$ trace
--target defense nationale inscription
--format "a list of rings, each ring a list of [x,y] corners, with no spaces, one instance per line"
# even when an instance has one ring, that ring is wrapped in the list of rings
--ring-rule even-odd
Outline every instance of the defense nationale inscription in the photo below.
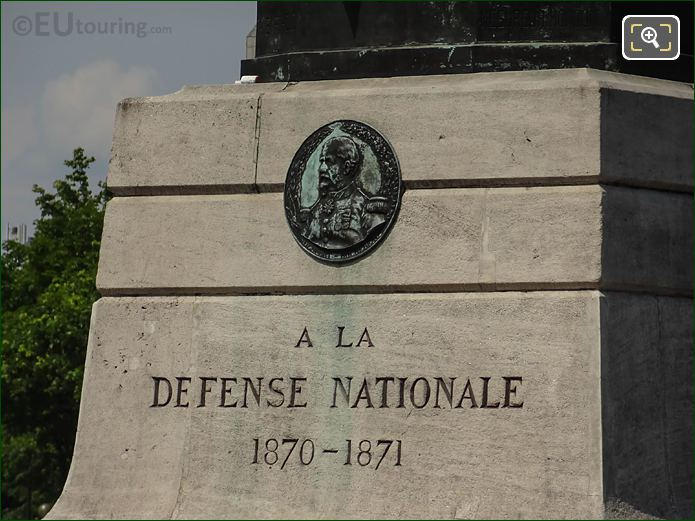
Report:
[[[353,261],[368,253],[384,239],[397,216],[403,191],[399,165],[393,148],[380,133],[365,123],[348,120],[339,120],[320,127],[305,140],[293,158],[286,177],[284,199],[286,217],[291,230],[299,245],[312,257],[328,263],[343,263]]]
[[[378,373],[365,375],[322,375],[314,381],[305,374],[242,375],[236,372],[222,375],[151,375],[152,397],[149,408],[214,408],[219,410],[304,409],[348,410],[423,409],[458,411],[472,410],[521,409],[525,405],[521,394],[522,376],[486,376]],[[318,458],[329,457],[338,465],[368,467],[378,470],[382,465],[400,467],[407,457],[404,447],[407,439],[383,436],[374,439],[345,437],[341,443],[328,445],[319,437],[283,432],[283,435],[272,433],[264,438],[260,432],[246,440],[238,440],[241,446],[246,446],[246,463],[250,465],[266,464],[270,469],[276,466],[281,470],[296,465],[309,466]],[[314,349],[353,349],[356,353],[379,348],[372,340],[367,327],[358,329],[362,332],[351,341],[347,337],[345,326],[337,326],[335,342],[330,345],[314,345],[306,326],[295,344],[288,343],[281,348],[293,350]],[[309,398],[311,385],[323,387],[322,400],[313,403]],[[414,452],[420,455],[422,449],[414,446]]]

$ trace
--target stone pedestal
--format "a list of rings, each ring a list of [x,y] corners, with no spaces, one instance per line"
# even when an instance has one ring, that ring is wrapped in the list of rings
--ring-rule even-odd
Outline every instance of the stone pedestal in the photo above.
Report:
[[[75,452],[65,489],[49,518],[525,518],[684,517],[692,513],[691,335],[692,241],[692,89],[690,85],[585,69],[186,88],[167,96],[124,100],[118,107],[108,182],[116,197],[107,206],[97,284],[103,298],[94,305]],[[285,223],[282,187],[291,158],[308,134],[336,119],[353,119],[372,125],[389,140],[399,159],[406,189],[397,221],[385,242],[364,259],[345,267],[320,264],[302,252]]]

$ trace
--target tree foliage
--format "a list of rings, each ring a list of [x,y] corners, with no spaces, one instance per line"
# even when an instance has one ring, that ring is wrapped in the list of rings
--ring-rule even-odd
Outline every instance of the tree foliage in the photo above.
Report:
[[[87,170],[95,158],[86,156],[80,147],[64,164],[72,170],[63,179],[54,182],[55,192],[51,193],[35,185],[33,189],[42,216],[35,222],[35,236],[25,245],[11,240],[3,242],[2,271],[2,433],[3,451],[2,474],[2,517],[36,517],[36,506],[44,502],[54,502],[60,493],[70,465],[75,434],[91,307],[99,297],[95,287],[95,281],[104,210],[108,194],[104,184],[99,183],[99,190],[94,194],[89,187]]]

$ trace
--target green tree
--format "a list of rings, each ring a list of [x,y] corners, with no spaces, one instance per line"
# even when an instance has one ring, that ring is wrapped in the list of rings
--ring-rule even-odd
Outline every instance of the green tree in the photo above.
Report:
[[[90,189],[86,171],[95,158],[86,156],[79,147],[65,164],[71,171],[64,179],[54,182],[54,194],[35,185],[33,189],[42,216],[35,221],[35,235],[26,245],[11,240],[3,242],[2,271],[2,434],[3,450],[2,473],[2,518],[36,516],[36,505],[55,501],[60,493],[69,468],[74,441],[90,317],[91,305],[100,297],[94,287],[105,204],[109,195],[103,182],[95,194]]]

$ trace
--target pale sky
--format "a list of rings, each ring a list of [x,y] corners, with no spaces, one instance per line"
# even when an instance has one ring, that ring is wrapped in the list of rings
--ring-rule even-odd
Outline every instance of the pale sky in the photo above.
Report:
[[[68,173],[63,161],[72,157],[72,150],[80,145],[97,160],[90,168],[91,182],[105,179],[117,101],[125,97],[160,95],[179,90],[183,85],[232,83],[239,78],[240,61],[245,55],[245,36],[255,24],[256,2],[151,2],[86,3],[76,2],[2,2],[2,22],[1,106],[2,112],[2,240],[6,235],[7,224],[26,224],[33,231],[33,220],[39,217],[31,190],[33,183],[51,189],[52,182]]]

